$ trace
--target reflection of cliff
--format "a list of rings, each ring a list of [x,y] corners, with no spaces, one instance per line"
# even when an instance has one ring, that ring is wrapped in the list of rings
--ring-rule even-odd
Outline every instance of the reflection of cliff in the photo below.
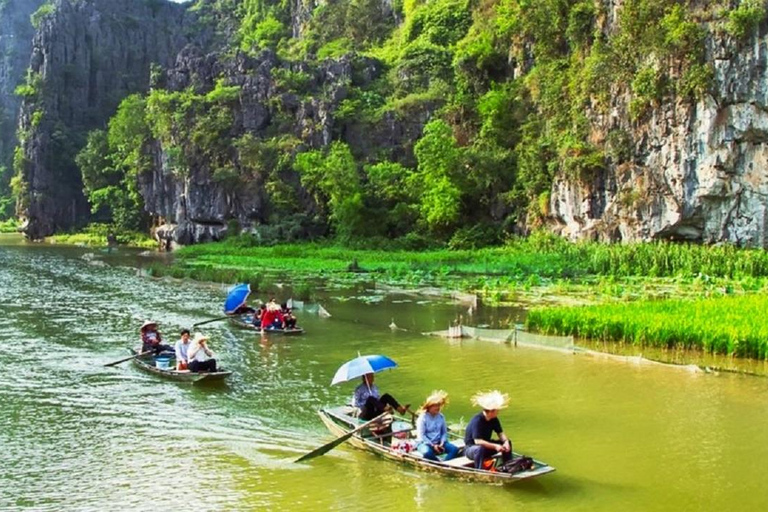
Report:
[[[15,137],[16,125],[20,101],[14,93],[15,88],[22,80],[28,65],[34,31],[30,21],[30,16],[45,0],[5,0],[0,3],[0,165],[5,167],[6,171],[0,175],[0,196],[2,196],[7,186],[11,169],[12,155],[16,141]]]
[[[38,238],[78,223],[88,217],[89,207],[83,195],[81,178],[73,158],[83,145],[87,131],[104,125],[124,97],[131,93],[148,89],[150,64],[157,63],[166,67],[171,65],[177,53],[188,42],[183,33],[186,17],[185,7],[167,2],[128,2],[121,0],[58,0],[53,12],[42,19],[40,27],[34,38],[30,68],[33,90],[25,99],[21,112],[20,131],[25,136],[21,143],[25,159],[22,163],[22,176],[27,185],[25,196],[20,199],[19,210],[28,236]]]

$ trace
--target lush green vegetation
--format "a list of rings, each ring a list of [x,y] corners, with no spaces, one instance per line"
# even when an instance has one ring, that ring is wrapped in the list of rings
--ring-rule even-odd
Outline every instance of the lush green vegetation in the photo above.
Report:
[[[142,232],[120,230],[117,226],[97,223],[93,223],[78,232],[59,234],[49,237],[48,240],[54,243],[78,245],[97,246],[107,246],[109,241],[109,235],[112,234],[116,242],[121,245],[151,249],[157,248],[157,242]]]
[[[583,307],[535,309],[529,312],[526,324],[528,328],[555,334],[571,335],[600,340],[618,341],[635,345],[672,348],[699,349],[715,353],[764,359],[768,356],[768,326],[763,322],[754,320],[762,317],[768,307],[768,296],[762,294],[737,297],[723,297],[694,300],[638,301],[627,303]]]
[[[138,129],[89,137],[89,146],[78,160],[94,210],[107,219],[134,228],[143,206],[129,186],[143,169],[140,160],[152,143],[160,142],[170,171],[184,176],[191,166],[209,168],[214,180],[231,191],[252,187],[266,192],[267,205],[257,222],[273,228],[270,235],[287,242],[309,235],[330,235],[345,244],[391,240],[413,247],[436,245],[465,249],[502,243],[512,233],[539,226],[548,213],[551,182],[558,173],[586,180],[610,164],[619,165],[631,159],[631,133],[617,129],[599,136],[593,133],[587,113],[606,114],[617,91],[626,91],[631,98],[625,114],[640,124],[660,102],[694,100],[709,91],[714,70],[704,59],[704,39],[710,32],[725,33],[744,42],[766,16],[760,2],[712,2],[702,5],[671,0],[628,0],[622,3],[615,24],[605,30],[610,14],[606,5],[588,0],[405,0],[392,2],[390,12],[377,0],[330,0],[314,7],[285,0],[217,0],[193,5],[202,22],[216,27],[230,49],[258,56],[265,48],[277,51],[282,64],[271,71],[275,95],[269,102],[271,125],[259,136],[232,125],[239,92],[222,77],[214,87],[200,83],[185,91],[168,91],[156,86],[146,97],[128,99],[118,112],[130,111]],[[331,145],[319,149],[309,143],[317,127],[296,128],[282,94],[304,101],[329,99],[317,75],[323,59],[350,56],[355,70],[363,70],[373,57],[385,71],[376,80],[350,80],[343,101],[329,104],[338,123]],[[390,116],[402,119],[427,117],[421,138],[403,152],[372,152],[343,137],[346,125],[376,126]],[[295,9],[304,9],[299,38],[291,35]],[[29,84],[21,93],[32,94],[35,88]],[[313,205],[301,204],[308,192]]]
[[[18,222],[12,218],[4,221],[0,221],[0,233],[13,233],[17,232],[19,227]]]
[[[608,245],[593,243],[574,244],[544,233],[538,233],[528,238],[510,240],[505,246],[470,250],[453,250],[443,249],[418,252],[400,249],[355,249],[327,244],[309,243],[286,245],[262,245],[258,237],[247,233],[222,242],[186,247],[177,252],[177,266],[188,268],[201,267],[236,269],[256,272],[270,269],[313,273],[344,272],[350,269],[395,276],[416,273],[426,277],[452,276],[456,277],[479,276],[472,284],[494,280],[500,286],[548,284],[567,287],[566,281],[588,281],[598,277],[608,278],[603,282],[645,277],[674,280],[684,284],[711,283],[715,286],[733,286],[737,283],[740,290],[751,291],[762,289],[763,278],[768,277],[768,254],[760,250],[739,250],[727,246],[709,247],[663,243],[624,245]]]

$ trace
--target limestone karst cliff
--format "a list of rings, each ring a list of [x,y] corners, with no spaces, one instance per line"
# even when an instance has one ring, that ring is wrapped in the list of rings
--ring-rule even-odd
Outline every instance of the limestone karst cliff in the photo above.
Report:
[[[127,2],[119,0],[57,0],[48,14],[44,16],[34,37],[29,61],[28,86],[21,110],[19,128],[23,158],[14,163],[25,187],[17,210],[24,223],[25,233],[32,238],[38,238],[75,225],[88,215],[90,209],[82,191],[82,182],[73,158],[83,144],[86,130],[104,125],[122,99],[130,93],[148,90],[150,65],[171,66],[177,54],[188,42],[185,25],[193,23],[184,7],[170,2]]]
[[[680,3],[666,0],[581,0],[548,2],[438,0],[401,3],[383,0],[335,1],[202,0],[182,6],[159,1],[134,2],[57,0],[35,36],[27,91],[20,116],[23,155],[18,170],[23,187],[18,206],[28,236],[36,238],[87,220],[89,210],[74,161],[89,129],[102,128],[128,93],[149,91],[151,62],[159,64],[157,89],[166,91],[178,114],[161,130],[156,117],[140,148],[151,163],[134,174],[143,203],[161,238],[183,244],[221,238],[232,223],[245,230],[276,223],[281,202],[302,219],[295,236],[329,234],[342,228],[376,236],[402,236],[411,231],[460,244],[475,235],[489,241],[542,226],[572,238],[620,241],[670,239],[766,247],[768,180],[765,149],[768,133],[766,110],[768,33],[763,3],[754,0]],[[337,141],[350,150],[356,168],[349,197],[334,198],[297,171],[292,159],[304,153],[332,148]],[[428,127],[439,118],[450,132],[433,127],[449,143],[425,145],[420,157],[414,150]],[[382,181],[369,165],[396,164],[397,186]],[[209,103],[223,112],[218,120],[203,113]],[[386,230],[371,220],[389,214]],[[196,114],[183,102],[198,101]],[[338,207],[354,205],[354,216]],[[393,227],[396,214],[406,220]]]

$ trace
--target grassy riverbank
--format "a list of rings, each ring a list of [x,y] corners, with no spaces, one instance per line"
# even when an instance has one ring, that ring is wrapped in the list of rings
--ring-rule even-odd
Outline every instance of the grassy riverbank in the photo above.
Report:
[[[539,235],[498,247],[464,251],[436,250],[419,252],[399,250],[359,250],[314,243],[258,247],[247,237],[233,238],[223,242],[181,248],[171,265],[153,265],[150,274],[225,282],[249,282],[264,290],[276,279],[298,282],[313,278],[343,283],[358,280],[374,280],[406,287],[437,286],[478,294],[485,305],[512,304],[528,307],[549,304],[556,307],[534,309],[529,316],[529,328],[547,332],[658,347],[678,347],[764,359],[768,353],[764,340],[768,334],[753,324],[755,318],[768,302],[768,255],[764,251],[739,249],[728,246],[711,247],[662,243],[611,245],[592,243],[573,244],[551,236]],[[306,294],[310,285],[301,284]]]
[[[108,234],[114,230],[109,225],[103,224],[90,224],[83,229],[74,233],[70,233],[58,234],[45,239],[51,243],[77,245],[82,245],[92,247],[103,247],[108,245]],[[116,241],[120,245],[151,249],[156,249],[158,244],[155,240],[143,233],[138,232],[114,231]]]

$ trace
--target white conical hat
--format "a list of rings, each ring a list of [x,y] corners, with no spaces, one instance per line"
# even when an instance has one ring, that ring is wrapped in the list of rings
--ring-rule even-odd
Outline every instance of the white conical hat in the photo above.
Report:
[[[147,320],[141,325],[140,330],[144,330],[147,327],[151,325],[157,326],[157,322],[149,320]]]
[[[509,404],[509,395],[496,390],[476,393],[472,398],[472,403],[486,410],[497,410],[506,408]]]

